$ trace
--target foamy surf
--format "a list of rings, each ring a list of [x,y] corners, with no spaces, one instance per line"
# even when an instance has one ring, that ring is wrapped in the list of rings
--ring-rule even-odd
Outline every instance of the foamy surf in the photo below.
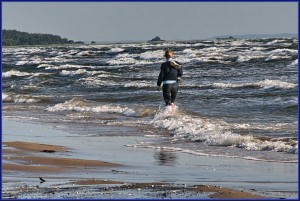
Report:
[[[2,101],[5,102],[23,103],[33,103],[44,102],[48,100],[50,98],[43,96],[34,96],[28,95],[16,94],[6,93],[2,93]]]
[[[174,116],[179,115],[179,113],[178,106],[174,104],[171,104],[173,105],[162,107],[161,105],[160,108],[154,118],[154,121],[158,119],[161,119]]]
[[[9,70],[11,71],[4,72],[2,73],[2,77],[5,78],[9,78],[13,76],[19,76],[17,77],[28,76],[33,75],[33,73],[21,72],[22,71],[13,70]]]
[[[297,84],[287,82],[279,80],[272,80],[266,79],[266,80],[250,83],[242,83],[238,84],[228,83],[214,83],[213,86],[219,88],[237,88],[252,87],[256,87],[268,89],[269,88],[278,88],[287,89],[294,88],[298,86]]]
[[[178,113],[178,110],[173,111],[170,107],[166,109],[163,109],[159,112],[156,115],[152,121],[152,123],[155,127],[162,128],[169,130],[173,135],[173,141],[183,141],[188,140],[193,142],[197,142],[206,144],[210,146],[218,146],[242,148],[251,151],[270,151],[292,153],[298,153],[298,144],[297,140],[291,139],[287,140],[261,139],[252,135],[242,135],[234,133],[230,130],[231,125],[223,121],[219,121],[210,119],[202,119],[202,118],[182,113]],[[234,125],[231,127],[234,128]]]
[[[72,99],[64,102],[65,103],[59,103],[53,106],[46,108],[47,111],[52,112],[71,111],[80,112],[85,113],[83,112],[102,113],[112,113],[121,114],[125,116],[132,117],[141,117],[148,116],[154,114],[154,110],[152,110],[148,108],[134,108],[124,107],[116,105],[104,105],[98,106],[99,103],[98,103],[75,97],[75,98]]]
[[[74,76],[84,74],[90,75],[94,75],[100,73],[97,71],[88,71],[84,69],[79,69],[75,71],[61,70],[63,71],[59,74],[62,76]]]

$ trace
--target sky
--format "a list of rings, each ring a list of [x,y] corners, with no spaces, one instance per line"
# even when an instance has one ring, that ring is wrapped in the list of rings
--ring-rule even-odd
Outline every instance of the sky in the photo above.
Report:
[[[149,40],[157,36],[166,40],[178,40],[207,39],[215,36],[226,35],[259,34],[298,33],[298,2],[2,2],[2,29],[13,29],[33,33],[42,33],[53,34],[73,40],[78,41],[138,41]]]

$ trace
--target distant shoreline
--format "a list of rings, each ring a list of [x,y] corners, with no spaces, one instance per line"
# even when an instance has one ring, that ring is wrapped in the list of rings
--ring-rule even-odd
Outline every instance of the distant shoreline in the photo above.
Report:
[[[288,33],[286,34],[254,34],[236,35],[225,35],[215,36],[210,38],[198,39],[172,39],[168,40],[168,39],[160,41],[153,41],[149,42],[149,40],[132,40],[112,41],[96,41],[96,44],[113,44],[132,43],[142,43],[169,42],[178,42],[197,41],[210,41],[217,40],[217,38],[224,39],[229,39],[230,36],[232,36],[234,40],[235,39],[259,39],[286,38],[296,38],[299,36],[296,34],[292,34]],[[84,41],[87,45],[91,43],[91,41]]]
[[[84,44],[84,42],[80,41],[78,41],[70,40],[66,38],[62,38],[61,36],[50,34],[36,33],[32,33],[24,32],[16,30],[9,30],[3,29],[2,32],[2,46],[9,46],[30,45],[42,45],[63,44]]]
[[[231,37],[235,39],[252,39],[269,38],[289,38],[298,37],[298,34],[288,33],[281,33],[277,34],[250,34],[232,35],[225,35],[215,36],[207,39],[209,39],[210,40],[220,38],[229,38]]]
[[[63,46],[73,46],[90,45],[100,45],[113,44],[117,44],[136,43],[134,44],[141,43],[147,43],[151,44],[152,43],[171,42],[180,42],[199,41],[206,41],[225,40],[231,39],[229,38],[224,37],[217,38],[219,37],[213,37],[215,38],[205,39],[189,39],[185,40],[181,39],[173,40],[167,40],[155,42],[149,42],[145,40],[140,40],[134,41],[129,40],[119,41],[96,41],[96,43],[92,44],[91,43],[91,41],[84,41],[84,43],[82,44],[59,44],[39,45],[22,45],[8,46],[2,45],[2,47],[9,48],[28,47],[40,47]],[[267,39],[286,38],[297,38],[297,36],[285,37],[273,37],[249,38],[235,38],[234,34],[233,37],[232,35],[233,39],[240,40],[244,39],[248,40],[255,39]]]
[[[30,47],[34,46],[38,47],[45,46],[53,46],[82,45],[112,44],[135,43],[152,43],[175,42],[198,41],[205,41],[210,40],[208,41],[219,40],[224,40],[231,39],[229,40],[244,39],[254,39],[289,38],[298,38],[298,34],[290,33],[266,34],[251,34],[229,35],[224,35],[214,36],[209,38],[197,39],[161,39],[157,36],[150,40],[131,40],[109,41],[97,41],[93,40],[77,41],[70,40],[66,38],[63,38],[59,36],[51,34],[45,34],[31,33],[23,32],[15,30],[8,30],[2,29],[2,47]],[[31,43],[33,44],[19,44],[21,43]],[[36,44],[38,43],[50,43],[48,44]],[[24,42],[24,37],[27,38]]]

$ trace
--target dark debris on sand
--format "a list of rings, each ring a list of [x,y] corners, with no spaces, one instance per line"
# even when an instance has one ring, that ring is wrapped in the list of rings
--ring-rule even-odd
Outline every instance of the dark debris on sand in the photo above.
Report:
[[[261,198],[261,196],[254,195],[249,193],[243,194],[242,191],[233,190],[232,192],[225,188],[213,186],[212,187],[204,185],[192,186],[188,186],[183,184],[157,183],[129,183],[122,185],[81,185],[63,186],[33,187],[21,188],[18,190],[15,189],[14,192],[5,192],[2,194],[2,198],[72,198],[80,198],[84,199],[89,198],[106,198],[135,199],[139,198],[144,199],[151,198],[149,199],[162,198],[203,198],[201,199],[210,198],[219,198],[223,196],[226,198],[233,198],[234,196],[238,196],[237,192],[242,193],[243,197],[240,198]]]

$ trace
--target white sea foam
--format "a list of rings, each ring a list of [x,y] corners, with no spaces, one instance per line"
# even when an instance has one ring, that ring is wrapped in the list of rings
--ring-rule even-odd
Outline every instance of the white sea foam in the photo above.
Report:
[[[121,84],[122,83],[118,83],[112,80],[104,80],[100,78],[103,77],[115,77],[112,75],[106,76],[105,74],[103,75],[99,75],[95,77],[80,78],[77,82],[83,85],[88,86],[94,87],[105,86],[120,86]]]
[[[108,61],[107,63],[110,65],[126,65],[133,64],[137,63],[137,60],[133,58],[129,57],[130,58],[126,57],[122,57],[122,58],[113,59]]]
[[[136,116],[137,112],[134,110],[130,108],[113,105],[106,105],[96,106],[92,104],[86,100],[78,98],[74,98],[70,100],[63,103],[60,103],[46,109],[46,110],[51,112],[62,111],[70,111],[85,112],[104,113],[117,113],[122,114],[126,116]]]
[[[187,49],[186,49],[182,51],[183,55],[178,55],[176,58],[182,63],[188,63],[207,62],[211,62],[226,63],[230,63],[229,61],[225,61],[223,60],[230,56],[228,56],[220,52],[223,50],[214,47],[212,48],[205,48],[201,50]]]
[[[33,73],[23,72],[15,70],[12,70],[2,73],[2,77],[4,78],[8,78],[13,76],[17,76],[20,77],[33,75]]]
[[[100,113],[114,113],[123,115],[129,117],[143,117],[155,114],[156,110],[149,108],[134,108],[124,107],[117,105],[104,105],[98,106],[95,102],[91,102],[84,99],[78,98],[73,98],[73,99],[55,105],[47,108],[46,110],[50,112],[69,111],[73,111],[85,113],[85,112]],[[122,121],[121,125],[123,125],[127,122],[123,121]],[[78,119],[80,115],[76,115]],[[121,123],[119,122],[115,122],[116,124]],[[136,126],[136,120],[134,120]],[[84,116],[86,115],[82,115],[80,116]]]
[[[26,60],[17,61],[15,64],[16,65],[28,65],[26,64],[30,65],[35,64],[40,64],[43,60],[44,59],[38,56],[34,56],[30,58],[22,58]]]
[[[260,55],[240,55],[236,61],[237,62],[241,63],[249,61],[255,59],[261,59],[265,57],[266,56]]]
[[[293,55],[294,56],[298,55],[298,50],[289,49],[283,48],[285,49],[279,49],[273,50],[267,53],[269,56],[264,60],[267,61],[277,60],[284,59],[291,59]]]
[[[107,62],[112,65],[132,65],[136,66],[143,65],[147,65],[157,63],[163,61],[161,60],[157,60],[153,61],[147,60],[140,60],[136,58],[140,57],[140,54],[131,54],[125,53],[123,54],[119,54],[113,59]],[[160,59],[162,58],[158,58],[156,59]]]
[[[75,56],[86,56],[91,55],[91,51],[87,50],[88,51],[81,51],[75,54],[77,55]],[[74,53],[70,53],[64,56],[73,56],[71,55],[75,53],[74,51]]]
[[[298,64],[298,59],[294,60],[291,64],[288,65],[291,66],[297,66]]]
[[[249,47],[249,49],[239,49],[241,45],[251,45],[251,42],[247,42],[240,40],[242,41],[237,41],[231,43],[233,44],[229,47],[217,46],[200,49],[187,48],[182,51],[182,55],[178,55],[179,60],[184,63],[195,62],[213,62],[226,63],[230,63],[231,58],[237,58],[236,61],[240,63],[247,62],[254,59],[263,59],[266,61],[276,60],[283,59],[291,59],[291,57],[298,54],[298,50],[286,49],[287,48],[282,49],[278,49],[267,52],[264,51],[268,48],[263,47],[259,47],[258,44],[253,44],[257,47]]]
[[[12,102],[13,100],[13,95],[4,93],[2,91],[2,101],[5,102]]]
[[[55,66],[51,64],[44,63],[39,65],[38,64],[37,68],[46,68],[44,69],[49,68],[54,68]]]
[[[250,51],[255,52],[257,51],[261,52],[268,49],[269,48],[263,47],[252,47],[251,46]]]
[[[269,79],[261,81],[260,81],[252,83],[242,83],[238,84],[228,83],[214,83],[213,86],[219,88],[232,88],[249,87],[254,86],[264,88],[266,89],[271,88],[276,88],[289,89],[297,87],[299,85],[292,83],[290,83],[278,80],[267,80]]]
[[[126,87],[135,87],[140,88],[147,87],[151,87],[155,86],[153,82],[139,81],[133,81],[128,83],[127,83],[123,86]]]
[[[125,50],[123,48],[115,47],[113,48],[112,48],[107,52],[119,53],[117,52],[122,52]]]
[[[23,60],[21,61],[17,61],[15,65],[24,65],[30,62],[31,61]]]
[[[5,102],[23,103],[36,103],[41,101],[47,98],[43,97],[37,97],[29,95],[16,95],[12,94],[2,93],[2,101]]]
[[[270,55],[275,54],[279,54],[288,55],[286,54],[291,55],[298,55],[298,50],[289,49],[285,49],[285,48],[283,49],[278,49],[270,51],[269,54],[272,54]]]
[[[69,55],[74,55],[78,53],[79,51],[80,50],[72,49],[67,52]]]
[[[267,43],[266,45],[273,45],[278,43],[285,42],[285,40],[280,39],[276,39],[272,41]]]
[[[271,130],[276,131],[283,130],[283,131],[287,129],[291,128],[291,126],[295,126],[296,128],[297,122],[296,122],[292,124],[288,123],[282,123],[272,124],[272,123],[264,125],[262,124],[249,124],[245,123],[239,124],[238,123],[232,124],[231,123],[230,128],[239,129],[256,129],[269,131]]]
[[[14,102],[17,103],[36,103],[41,101],[42,99],[38,97],[35,97],[27,95],[15,95],[14,98]]]
[[[214,47],[207,47],[209,48],[197,49],[185,49],[182,51],[183,55],[178,55],[178,57],[177,57],[180,62],[184,63],[205,62],[210,62],[225,63],[227,64],[231,62],[230,60],[226,60],[226,59],[236,57],[238,57],[231,53],[226,53],[231,50],[235,48]]]
[[[74,67],[74,69],[89,68],[97,68],[94,66],[89,66],[83,65],[69,64],[63,64],[65,65],[60,65],[59,68],[64,69],[73,69]]]
[[[139,55],[135,54],[123,53],[124,54],[119,54],[114,57],[117,58],[133,58]]]
[[[268,80],[261,81],[257,83],[254,84],[264,88],[274,88],[272,87],[277,88],[288,89],[297,87],[299,85],[292,83],[290,83],[278,80],[270,80],[266,79]]]
[[[281,60],[284,59],[290,59],[293,57],[289,56],[285,55],[286,56],[273,55],[271,55],[264,60],[266,61]]]
[[[197,51],[196,51],[192,49],[185,49],[181,52],[183,53],[191,56],[196,56]]]
[[[164,52],[161,50],[157,50],[155,51],[148,51],[140,54],[140,58],[145,60],[158,59],[163,58]]]
[[[88,71],[85,69],[79,69],[75,71],[62,70],[62,72],[60,72],[60,75],[65,76],[71,76],[85,74],[90,75],[94,75],[100,73],[97,71]]]
[[[33,73],[23,72],[15,70],[12,70],[2,73],[2,77],[5,78],[9,78],[13,76],[22,77],[29,76],[33,77],[43,75],[49,75],[52,73]]]
[[[48,51],[45,48],[41,47],[23,47],[21,48],[3,48],[3,53],[10,54],[27,55],[38,54],[42,53],[46,53]]]
[[[228,41],[227,43],[231,45],[229,46],[243,46],[251,44],[251,42],[245,40],[245,39],[242,39],[238,40]]]
[[[112,80],[105,80],[101,78],[117,78],[121,77],[121,76],[117,74],[111,73],[104,71],[91,71],[93,76],[84,78],[80,78],[77,82],[86,83],[90,85],[96,85],[94,86],[101,85],[106,85],[111,86],[120,85],[120,83],[118,83]]]
[[[166,115],[166,111],[160,111],[155,117],[151,123],[156,127],[163,128],[171,131],[174,135],[174,141],[183,140],[198,141],[206,144],[212,146],[232,146],[249,150],[259,150],[263,151],[265,150],[281,152],[296,153],[297,151],[296,147],[297,143],[296,141],[288,142],[279,140],[275,141],[267,140],[261,140],[250,135],[241,135],[234,133],[227,129],[228,125],[226,122],[203,119],[200,118],[182,114],[180,115],[175,114],[171,115]]]
[[[240,63],[244,62],[249,61],[254,57],[246,55],[242,55],[237,57],[239,58],[235,61]]]

